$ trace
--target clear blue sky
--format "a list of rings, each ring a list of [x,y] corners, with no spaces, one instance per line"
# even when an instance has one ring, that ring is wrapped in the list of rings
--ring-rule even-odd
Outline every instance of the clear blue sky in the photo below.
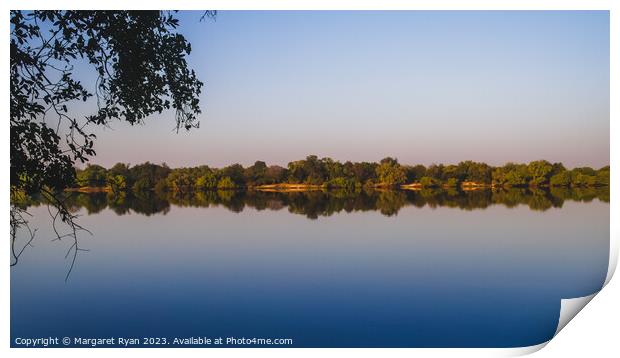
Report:
[[[250,164],[257,160],[283,165],[312,153],[340,160],[375,161],[391,155],[408,164],[454,163],[469,159],[497,165],[510,161],[525,162],[538,159],[563,162],[570,167],[587,165],[597,167],[609,164],[609,12],[535,12],[419,11],[365,12],[291,12],[261,11],[235,12],[219,11],[216,21],[198,22],[202,12],[181,12],[181,31],[193,45],[190,62],[205,85],[201,101],[203,109],[200,129],[174,134],[173,114],[152,117],[144,126],[133,127],[114,122],[111,129],[97,130],[97,157],[92,161],[107,166],[119,161],[135,164],[145,161],[166,162],[172,166]]]

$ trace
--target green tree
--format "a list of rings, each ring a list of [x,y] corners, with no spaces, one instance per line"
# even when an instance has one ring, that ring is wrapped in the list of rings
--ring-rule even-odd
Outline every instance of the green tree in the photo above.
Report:
[[[379,165],[376,169],[376,172],[380,183],[387,185],[395,185],[402,184],[406,182],[407,178],[404,168],[400,165],[396,159],[389,157],[382,159]]]
[[[235,186],[244,186],[244,173],[245,171],[242,165],[238,164],[234,164],[223,168],[220,172],[220,177],[227,177],[235,183]]]
[[[343,164],[330,158],[322,158],[320,162],[322,167],[325,174],[326,180],[330,181],[337,178],[343,178],[347,176],[345,172],[345,168]]]
[[[406,172],[407,180],[407,182],[414,182],[419,181],[422,177],[426,175],[426,167],[422,165],[417,165],[413,166],[406,166],[404,167]]]
[[[513,164],[515,165],[510,165],[505,168],[507,171],[505,175],[505,185],[519,187],[526,186],[530,183],[531,178],[530,174],[526,165],[522,164]]]
[[[440,178],[436,178],[445,182],[450,179],[453,179],[457,181],[462,181],[466,179],[467,173],[467,168],[460,164],[458,166],[452,165],[448,165],[444,167]]]
[[[459,170],[464,174],[464,178],[461,180],[473,182],[488,184],[492,182],[492,168],[488,165],[486,163],[482,163],[470,161],[465,161],[458,164]]]
[[[250,184],[259,185],[266,184],[267,180],[265,176],[267,171],[267,164],[263,161],[256,161],[253,166],[246,168],[244,172],[244,179],[246,184]]]
[[[307,175],[304,169],[304,160],[289,162],[287,171],[289,175],[288,182],[295,183],[302,183],[305,179]]]
[[[564,171],[554,175],[550,178],[550,184],[551,186],[562,187],[567,187],[571,185],[572,179],[571,172],[568,171]]]
[[[288,174],[286,169],[277,165],[272,165],[267,168],[265,172],[264,178],[265,184],[281,183],[285,182]]]
[[[99,165],[94,165],[88,164],[85,169],[77,171],[77,184],[82,187],[104,187],[107,183],[107,179],[108,175],[107,170],[103,167]]]
[[[133,183],[132,190],[135,192],[144,192],[155,188],[159,184],[160,189],[166,186],[165,181],[171,171],[171,170],[165,163],[161,165],[153,164],[149,162],[145,162],[145,163],[133,166],[134,167],[129,168],[129,177]]]
[[[303,162],[303,169],[306,174],[305,183],[310,184],[322,184],[325,180],[327,176],[323,166],[322,160],[321,162],[316,155],[309,155]]]
[[[596,176],[595,184],[599,186],[609,186],[610,182],[610,168],[609,166],[605,166],[597,171]]]
[[[185,168],[178,169],[172,170],[168,177],[166,178],[167,186],[172,191],[180,193],[188,193],[194,191],[194,185],[195,181],[191,174],[189,170]]]
[[[107,182],[110,187],[111,188],[113,193],[117,194],[127,189],[127,181],[125,176],[118,174],[116,175],[110,174],[107,179]]]
[[[436,180],[440,180],[443,178],[444,166],[443,164],[438,164],[440,165],[435,164],[431,164],[427,169],[425,175],[425,176],[436,179]]]
[[[507,178],[506,180],[507,171],[505,167],[497,167],[492,170],[492,184],[498,186],[503,186],[507,184]]]
[[[144,192],[150,190],[152,187],[149,182],[148,178],[143,177],[138,179],[133,183],[132,190],[134,192]]]
[[[361,183],[365,183],[370,180],[376,180],[376,169],[378,165],[376,163],[364,162],[357,162],[352,164],[352,173],[356,180]]]
[[[195,185],[196,189],[201,190],[209,190],[217,188],[218,182],[216,176],[212,173],[207,173],[197,179]]]
[[[537,160],[529,163],[527,167],[531,179],[529,183],[530,185],[537,186],[545,185],[549,183],[549,180],[553,173],[553,168],[552,164],[547,161],[543,160]]]
[[[574,186],[578,187],[593,186],[596,184],[596,177],[594,172],[594,175],[586,174],[585,171],[577,170],[578,171],[573,170],[572,172],[571,179],[571,185]]]

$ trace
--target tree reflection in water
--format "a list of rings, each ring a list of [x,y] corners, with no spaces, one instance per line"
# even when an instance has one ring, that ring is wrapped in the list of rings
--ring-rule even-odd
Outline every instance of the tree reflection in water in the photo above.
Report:
[[[246,206],[258,210],[282,210],[286,208],[290,213],[304,215],[311,220],[341,212],[377,211],[386,216],[397,215],[399,210],[406,206],[425,207],[449,207],[467,210],[483,209],[493,205],[503,205],[510,208],[524,204],[533,210],[543,211],[552,208],[560,208],[566,200],[587,202],[597,199],[604,202],[609,202],[609,187],[593,187],[589,188],[560,188],[540,189],[522,188],[462,191],[454,189],[426,189],[417,191],[403,190],[364,190],[348,191],[344,190],[289,192],[239,191],[232,190],[220,191],[200,191],[189,194],[146,192],[133,192],[116,195],[109,193],[66,193],[68,206],[74,211],[84,208],[88,214],[94,214],[108,208],[121,215],[133,212],[144,215],[165,214],[170,210],[171,205],[182,207],[204,207],[217,206],[224,207],[234,212],[242,212]],[[45,204],[38,198],[26,198],[18,204],[24,207]]]

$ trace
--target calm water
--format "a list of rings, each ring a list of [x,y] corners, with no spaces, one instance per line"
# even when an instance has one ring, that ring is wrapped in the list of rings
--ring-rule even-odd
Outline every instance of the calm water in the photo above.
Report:
[[[17,337],[163,337],[172,338],[201,337],[291,338],[296,347],[504,347],[533,345],[551,339],[557,326],[561,299],[588,295],[600,289],[606,276],[609,253],[609,190],[537,192],[518,190],[505,192],[460,192],[262,193],[204,193],[189,197],[131,196],[112,198],[105,195],[72,195],[71,206],[82,215],[79,222],[94,233],[80,235],[80,245],[91,251],[79,253],[76,266],[65,283],[69,260],[64,258],[71,241],[54,242],[46,206],[31,206],[31,226],[38,229],[34,247],[27,248],[17,266],[11,268],[11,345]]]

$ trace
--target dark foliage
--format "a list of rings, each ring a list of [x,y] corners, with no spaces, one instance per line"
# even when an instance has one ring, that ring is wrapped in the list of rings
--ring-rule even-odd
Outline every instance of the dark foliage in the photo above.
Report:
[[[177,129],[198,127],[199,100],[202,84],[185,60],[191,51],[191,45],[177,30],[179,22],[171,11],[20,11],[10,12],[10,180],[12,197],[41,193],[48,196],[48,203],[58,212],[52,216],[69,225],[75,242],[71,249],[78,252],[76,230],[81,230],[57,193],[75,182],[75,162],[83,163],[96,154],[93,148],[95,137],[88,127],[106,125],[113,120],[125,121],[133,125],[143,123],[148,116],[168,110],[174,111]],[[96,74],[97,78],[92,89],[82,83],[76,73],[77,64],[87,64]],[[11,206],[11,238],[14,245],[15,231],[28,223],[19,208]],[[97,111],[79,117],[71,109],[71,104],[87,101],[91,98],[96,101]],[[212,17],[216,14],[208,10],[202,17]]]
[[[142,123],[149,115],[171,109],[175,111],[177,128],[189,129],[198,126],[196,115],[200,113],[199,96],[202,85],[194,71],[187,67],[186,57],[191,51],[191,46],[182,35],[176,32],[179,22],[171,13],[155,11],[11,11],[10,76],[11,158],[11,187],[28,192],[38,191],[43,185],[53,190],[71,185],[74,177],[73,161],[85,162],[94,154],[93,145],[95,136],[87,132],[88,125],[106,125],[110,120],[119,119],[134,124]],[[98,74],[93,94],[76,76],[73,65],[78,60],[86,60]],[[86,101],[94,95],[99,109],[83,119],[71,115],[69,105],[75,101]],[[55,128],[48,125],[50,119],[56,123]]]

